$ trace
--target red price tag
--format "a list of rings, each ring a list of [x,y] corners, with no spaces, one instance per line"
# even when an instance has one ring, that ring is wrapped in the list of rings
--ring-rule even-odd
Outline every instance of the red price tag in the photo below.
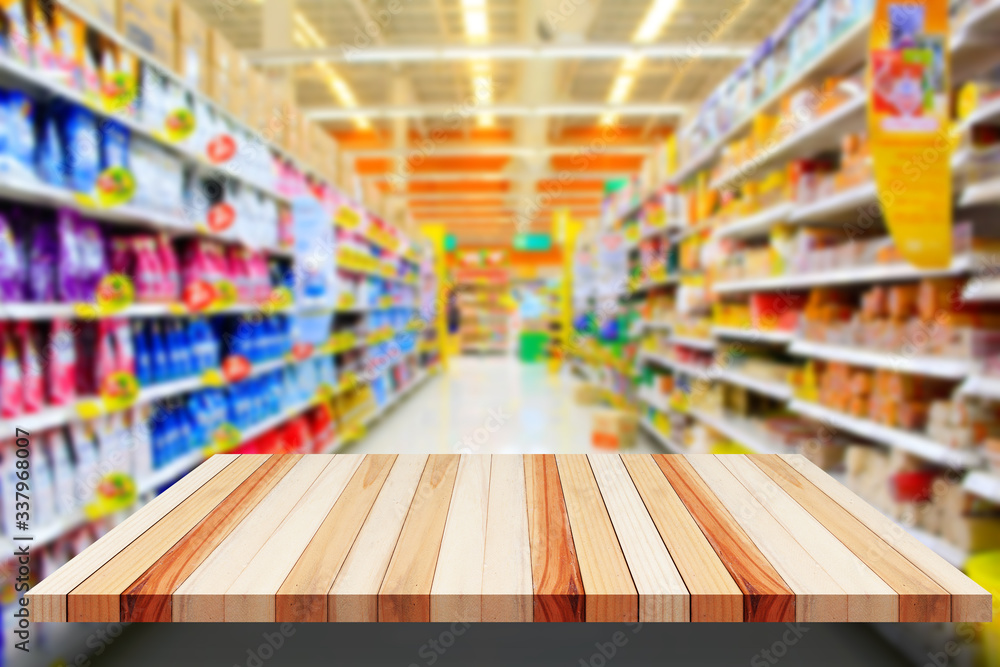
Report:
[[[223,363],[222,370],[224,376],[228,382],[233,383],[246,379],[250,374],[252,369],[252,365],[244,356],[234,355],[226,358]]]
[[[208,213],[207,225],[210,230],[216,233],[220,233],[225,231],[232,227],[235,222],[236,214],[235,210],[230,204],[224,203],[213,206]]]
[[[185,288],[183,294],[183,300],[188,309],[194,312],[200,312],[206,310],[213,304],[216,298],[216,292],[213,286],[209,282],[199,280],[192,283]]]
[[[213,139],[208,143],[206,151],[209,161],[215,164],[222,164],[232,159],[236,152],[236,141],[229,135],[219,135]]]

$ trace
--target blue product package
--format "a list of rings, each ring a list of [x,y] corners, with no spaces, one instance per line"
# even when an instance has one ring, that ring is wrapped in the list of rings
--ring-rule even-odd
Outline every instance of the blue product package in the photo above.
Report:
[[[65,174],[67,187],[84,194],[90,194],[94,191],[100,169],[101,152],[96,118],[88,109],[74,105],[67,105],[60,110],[59,119],[59,129],[65,156]]]
[[[0,121],[2,136],[0,143],[0,171],[5,177],[31,181],[35,179],[35,104],[28,96],[19,91],[4,91],[0,99]]]
[[[129,155],[130,133],[129,129],[114,120],[106,120],[101,125],[101,168],[104,170],[115,167],[129,167]]]
[[[65,187],[65,158],[57,122],[51,112],[47,111],[39,114],[36,125],[36,138],[35,167],[38,178],[49,185],[60,188]]]
[[[153,384],[154,380],[149,342],[143,323],[137,320],[132,322],[133,345],[135,352],[136,376],[141,387],[147,387]]]
[[[169,381],[172,377],[167,347],[158,322],[150,325],[149,337],[152,363],[152,373],[154,383],[160,383]]]

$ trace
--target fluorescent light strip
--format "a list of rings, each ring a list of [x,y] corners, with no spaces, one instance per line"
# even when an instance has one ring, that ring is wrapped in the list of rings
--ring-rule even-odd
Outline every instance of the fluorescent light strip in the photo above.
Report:
[[[678,0],[654,0],[633,37],[633,41],[640,44],[649,43],[657,38],[666,22],[672,14],[678,4]],[[635,52],[627,56],[622,62],[609,94],[608,102],[612,104],[622,104],[627,100],[635,83],[644,60],[644,56]],[[606,113],[600,119],[601,125],[612,125],[618,120],[618,114]]]

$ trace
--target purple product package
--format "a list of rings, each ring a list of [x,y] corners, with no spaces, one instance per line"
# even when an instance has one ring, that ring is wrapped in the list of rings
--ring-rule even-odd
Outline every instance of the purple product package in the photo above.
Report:
[[[24,301],[24,277],[25,265],[22,246],[15,231],[9,212],[0,212],[0,300],[7,303]]]
[[[106,241],[101,226],[94,221],[80,218],[77,222],[77,232],[80,245],[81,271],[79,278],[81,292],[79,300],[90,303],[94,302],[100,282],[108,272],[106,249]]]
[[[59,209],[57,216],[58,259],[56,289],[58,300],[62,302],[76,302],[81,300],[79,296],[82,292],[80,285],[81,263],[82,265],[80,244],[77,227],[78,213],[68,209]]]
[[[38,303],[49,303],[55,301],[56,297],[57,265],[59,254],[59,247],[54,223],[46,219],[33,222],[31,228],[31,240],[28,252],[28,274],[27,289],[29,300]]]

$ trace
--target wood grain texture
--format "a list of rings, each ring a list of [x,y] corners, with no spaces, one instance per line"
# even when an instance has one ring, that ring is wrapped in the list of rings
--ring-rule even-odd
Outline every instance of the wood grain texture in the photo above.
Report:
[[[135,581],[121,596],[121,622],[170,622],[172,613],[171,596],[176,589],[239,524],[301,458],[298,454],[285,456],[272,456],[205,518]]]
[[[276,596],[280,587],[336,503],[365,458],[356,454],[335,457],[318,477],[274,533],[263,545],[226,592],[224,610],[226,620],[237,622],[274,622],[276,618]]]
[[[482,620],[482,599],[488,502],[492,456],[467,456],[461,458],[440,550],[431,592],[431,622],[474,622]]]
[[[533,586],[533,621],[538,622],[581,622],[585,620],[585,598],[583,584],[556,462],[555,455],[525,455],[524,460]]]
[[[740,456],[723,456],[717,458],[747,489],[751,494],[787,531],[816,562],[847,594],[847,622],[871,622],[883,619],[898,619],[899,599],[895,591],[824,526],[746,457]]]
[[[768,621],[971,622],[991,620],[991,595],[887,518],[800,456],[664,456],[607,454],[514,456],[438,455],[231,455],[212,458],[31,591],[29,611],[35,619],[91,622],[174,621],[299,622],[441,621],[463,623],[482,621]]]
[[[447,519],[460,459],[460,455],[431,455],[419,483],[379,592],[379,620],[394,622],[430,622],[430,596],[442,538]]]
[[[323,522],[313,535],[307,546],[277,591],[275,603],[277,622],[326,622],[328,606],[327,596],[396,459],[396,455],[368,455],[361,464]]]
[[[655,461],[744,594],[744,620],[755,622],[792,622],[796,618],[794,594],[781,577],[719,499],[709,488],[683,456],[654,455]]]
[[[650,455],[625,455],[621,457],[651,517],[691,596],[690,617],[693,622],[740,622],[743,617],[743,593],[679,497]]]
[[[398,456],[383,486],[329,593],[328,600],[328,620],[342,622],[378,622],[378,590],[383,580],[420,479],[428,460],[428,456]]]
[[[639,596],[639,622],[690,621],[690,605],[689,592],[620,457],[616,454],[596,454],[588,457],[597,483]]]
[[[754,456],[753,461],[825,526],[899,594],[899,621],[905,622],[948,621],[951,617],[951,600],[947,590],[939,585],[890,545],[882,533],[891,537],[895,531],[892,522],[879,513],[885,521],[875,523],[881,530],[873,530],[842,504],[841,499],[855,507],[861,501],[853,502],[848,495],[853,496],[846,488],[834,482],[843,492],[834,489],[820,479],[826,488],[818,487],[807,474],[808,467],[802,466],[802,474],[794,474],[796,469],[778,460],[763,461]],[[832,500],[826,489],[838,495]],[[895,537],[897,543],[906,543],[901,538]],[[896,527],[903,535],[907,535],[902,528]],[[922,550],[932,553],[921,545]]]
[[[523,456],[517,455],[493,455],[491,464],[484,559],[482,574],[482,621],[487,622],[531,622],[533,618],[533,593],[530,545]]]
[[[723,465],[717,456],[704,455],[688,457],[688,462],[729,510],[737,522],[754,542],[796,596],[796,621],[813,622],[823,619],[845,622],[847,618],[847,593],[819,565],[812,557]]]
[[[144,533],[220,472],[238,459],[236,455],[220,455],[212,457],[137,512],[44,580],[33,587],[25,596],[29,601],[29,612],[34,622],[67,622],[67,595],[123,549]]]
[[[590,465],[585,456],[556,455],[556,459],[574,542],[587,597],[586,618],[587,622],[639,622],[638,593]]]
[[[230,534],[188,577],[172,595],[172,622],[221,622],[225,620],[225,593],[326,467],[331,463],[330,459],[305,456],[294,466]]]

